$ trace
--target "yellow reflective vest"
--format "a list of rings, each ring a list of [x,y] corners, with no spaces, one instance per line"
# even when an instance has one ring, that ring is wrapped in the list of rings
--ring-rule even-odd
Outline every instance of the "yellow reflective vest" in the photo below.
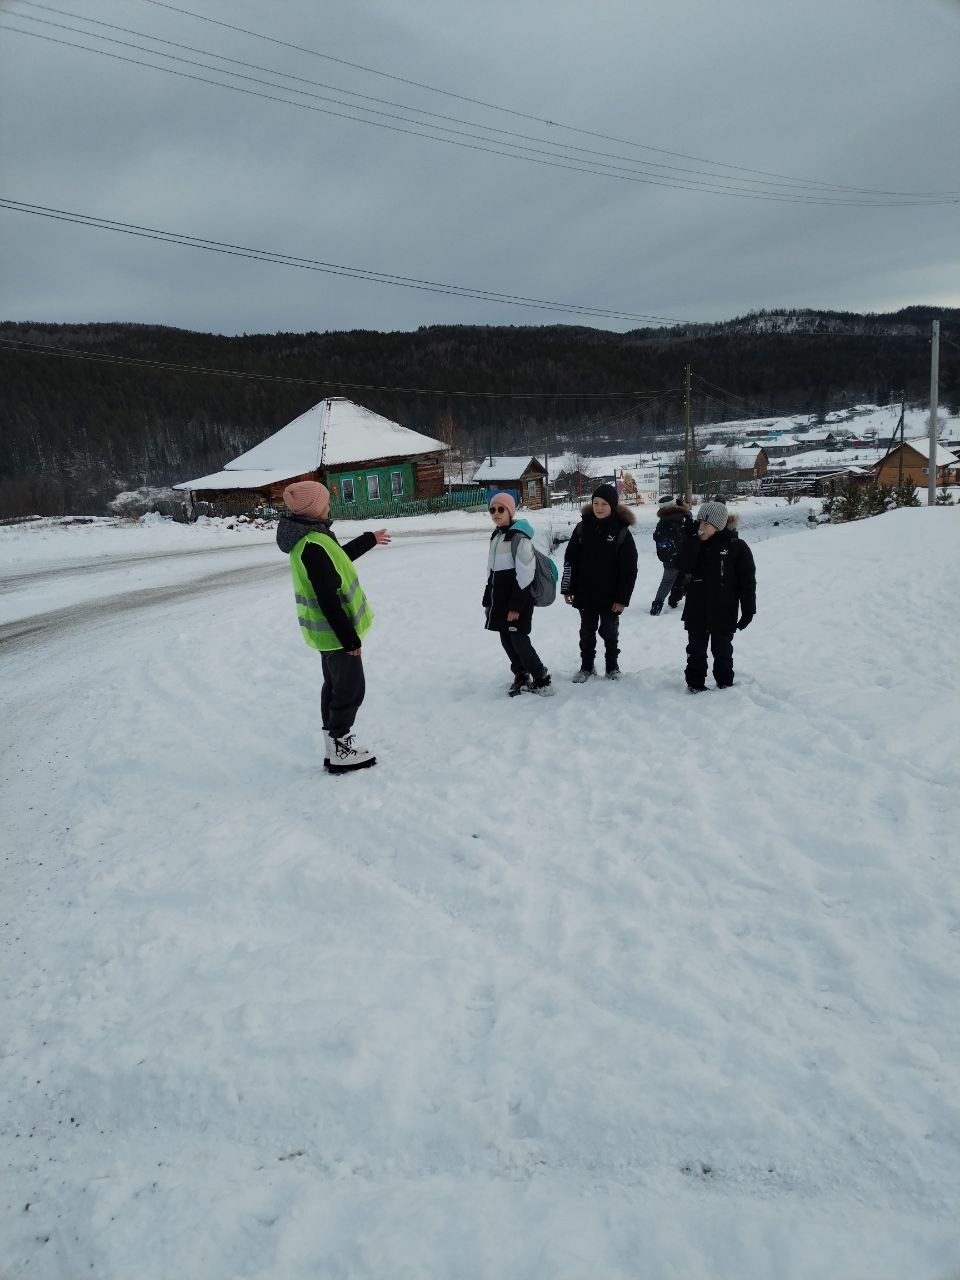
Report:
[[[290,561],[299,622],[304,640],[310,647],[325,652],[342,650],[343,646],[321,608],[302,560],[303,549],[310,542],[322,547],[331,560],[340,577],[338,593],[341,605],[361,641],[369,630],[373,619],[373,611],[361,587],[353,563],[336,541],[326,534],[311,532],[300,539],[290,553]]]

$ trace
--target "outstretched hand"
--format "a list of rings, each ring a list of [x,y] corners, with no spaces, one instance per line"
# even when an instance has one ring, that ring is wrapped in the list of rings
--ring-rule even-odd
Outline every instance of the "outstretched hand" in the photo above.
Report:
[[[378,545],[389,545],[393,539],[386,528],[374,531],[374,536]]]

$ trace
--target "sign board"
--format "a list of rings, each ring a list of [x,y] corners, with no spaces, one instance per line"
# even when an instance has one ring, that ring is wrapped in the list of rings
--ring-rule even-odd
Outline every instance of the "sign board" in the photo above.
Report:
[[[621,470],[618,481],[622,481],[622,490],[624,501],[641,504],[656,504],[660,493],[660,468],[658,464],[650,464]]]

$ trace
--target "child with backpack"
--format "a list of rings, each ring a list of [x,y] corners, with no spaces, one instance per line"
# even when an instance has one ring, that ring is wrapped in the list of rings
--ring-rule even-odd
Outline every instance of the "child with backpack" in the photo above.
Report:
[[[583,683],[593,676],[598,632],[605,645],[605,670],[607,679],[619,679],[618,646],[620,615],[629,604],[636,581],[638,560],[636,544],[631,532],[636,518],[633,512],[619,502],[617,491],[612,484],[602,484],[593,493],[591,503],[583,507],[581,520],[574,530],[566,549],[560,589],[566,602],[580,611],[580,669],[573,678],[574,683]]]
[[[538,573],[538,558],[533,545],[533,529],[525,520],[514,520],[516,508],[512,494],[501,492],[491,498],[489,508],[494,527],[489,546],[486,584],[482,600],[486,629],[499,633],[502,646],[509,660],[514,679],[508,690],[509,696],[516,696],[525,690],[543,696],[552,695],[551,677],[533,646],[530,638],[535,600],[534,588]]]
[[[687,575],[681,575],[676,566],[677,559],[684,544],[695,533],[696,527],[689,508],[679,495],[675,500],[669,497],[662,499],[657,513],[658,521],[653,533],[658,558],[663,566],[663,575],[650,609],[650,615],[658,617],[669,594],[669,606],[675,609],[684,593]]]

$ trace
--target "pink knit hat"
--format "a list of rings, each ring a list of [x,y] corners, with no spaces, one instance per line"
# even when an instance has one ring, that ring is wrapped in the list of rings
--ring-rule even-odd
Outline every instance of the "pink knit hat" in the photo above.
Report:
[[[288,509],[295,514],[318,520],[325,519],[329,512],[329,491],[322,483],[313,481],[298,481],[286,487],[283,493],[283,500]]]
[[[511,519],[515,516],[516,508],[515,500],[511,494],[506,492],[497,492],[490,500],[488,506],[492,506],[495,503],[504,506],[508,509]]]

